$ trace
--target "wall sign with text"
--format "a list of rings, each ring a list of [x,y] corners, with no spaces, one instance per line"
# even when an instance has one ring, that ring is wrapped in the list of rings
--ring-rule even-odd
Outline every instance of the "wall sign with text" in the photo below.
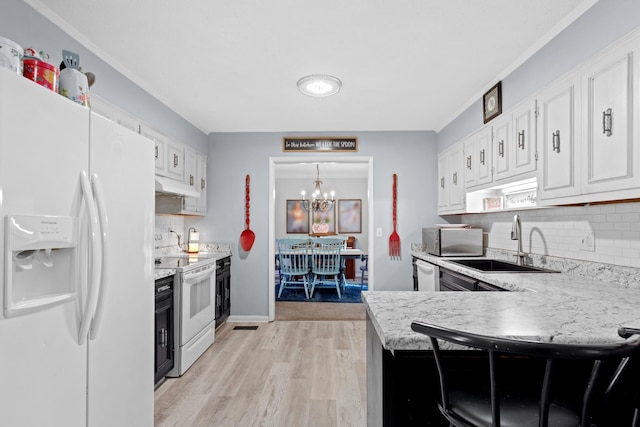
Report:
[[[283,137],[283,152],[358,152],[358,137]]]

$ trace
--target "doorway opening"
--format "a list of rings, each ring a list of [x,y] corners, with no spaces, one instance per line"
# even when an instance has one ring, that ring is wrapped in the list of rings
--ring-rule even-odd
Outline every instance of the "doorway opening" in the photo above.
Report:
[[[308,156],[304,157],[270,157],[269,162],[269,230],[268,234],[269,240],[269,287],[269,321],[273,321],[275,317],[275,257],[276,221],[283,219],[276,217],[276,209],[277,190],[276,180],[288,170],[292,170],[306,164],[310,166],[319,162],[321,170],[330,168],[330,165],[335,165],[335,169],[343,170],[345,179],[350,177],[348,170],[350,164],[356,169],[364,168],[367,183],[366,185],[367,221],[366,232],[368,236],[365,251],[369,255],[368,268],[368,289],[373,290],[375,286],[374,281],[374,226],[373,183],[373,156],[346,156],[342,157],[326,156]],[[301,186],[308,183],[301,181]],[[335,198],[340,199],[339,195]]]

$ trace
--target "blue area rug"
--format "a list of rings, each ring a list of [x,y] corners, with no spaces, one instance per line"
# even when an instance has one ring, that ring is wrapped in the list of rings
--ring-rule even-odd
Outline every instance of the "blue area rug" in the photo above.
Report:
[[[305,294],[304,289],[293,289],[285,288],[282,293],[282,296],[278,299],[277,294],[279,290],[279,284],[276,285],[276,301],[325,302],[352,303],[362,303],[361,297],[360,284],[355,285],[347,284],[343,291],[341,288],[342,298],[338,298],[337,292],[335,286],[331,287],[316,287],[312,298],[307,299]],[[366,284],[362,290],[367,290]]]

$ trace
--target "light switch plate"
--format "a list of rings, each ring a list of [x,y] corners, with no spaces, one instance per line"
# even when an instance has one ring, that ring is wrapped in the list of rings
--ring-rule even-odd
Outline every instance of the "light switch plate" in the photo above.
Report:
[[[376,237],[382,237],[382,229],[383,228],[380,227],[376,228]]]

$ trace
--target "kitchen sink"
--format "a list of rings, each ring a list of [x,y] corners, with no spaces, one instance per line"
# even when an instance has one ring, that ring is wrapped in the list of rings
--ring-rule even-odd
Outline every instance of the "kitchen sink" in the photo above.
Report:
[[[446,261],[456,264],[462,265],[479,271],[493,273],[558,273],[558,271],[536,267],[519,265],[511,262],[493,259],[473,259],[453,260],[449,259]]]

